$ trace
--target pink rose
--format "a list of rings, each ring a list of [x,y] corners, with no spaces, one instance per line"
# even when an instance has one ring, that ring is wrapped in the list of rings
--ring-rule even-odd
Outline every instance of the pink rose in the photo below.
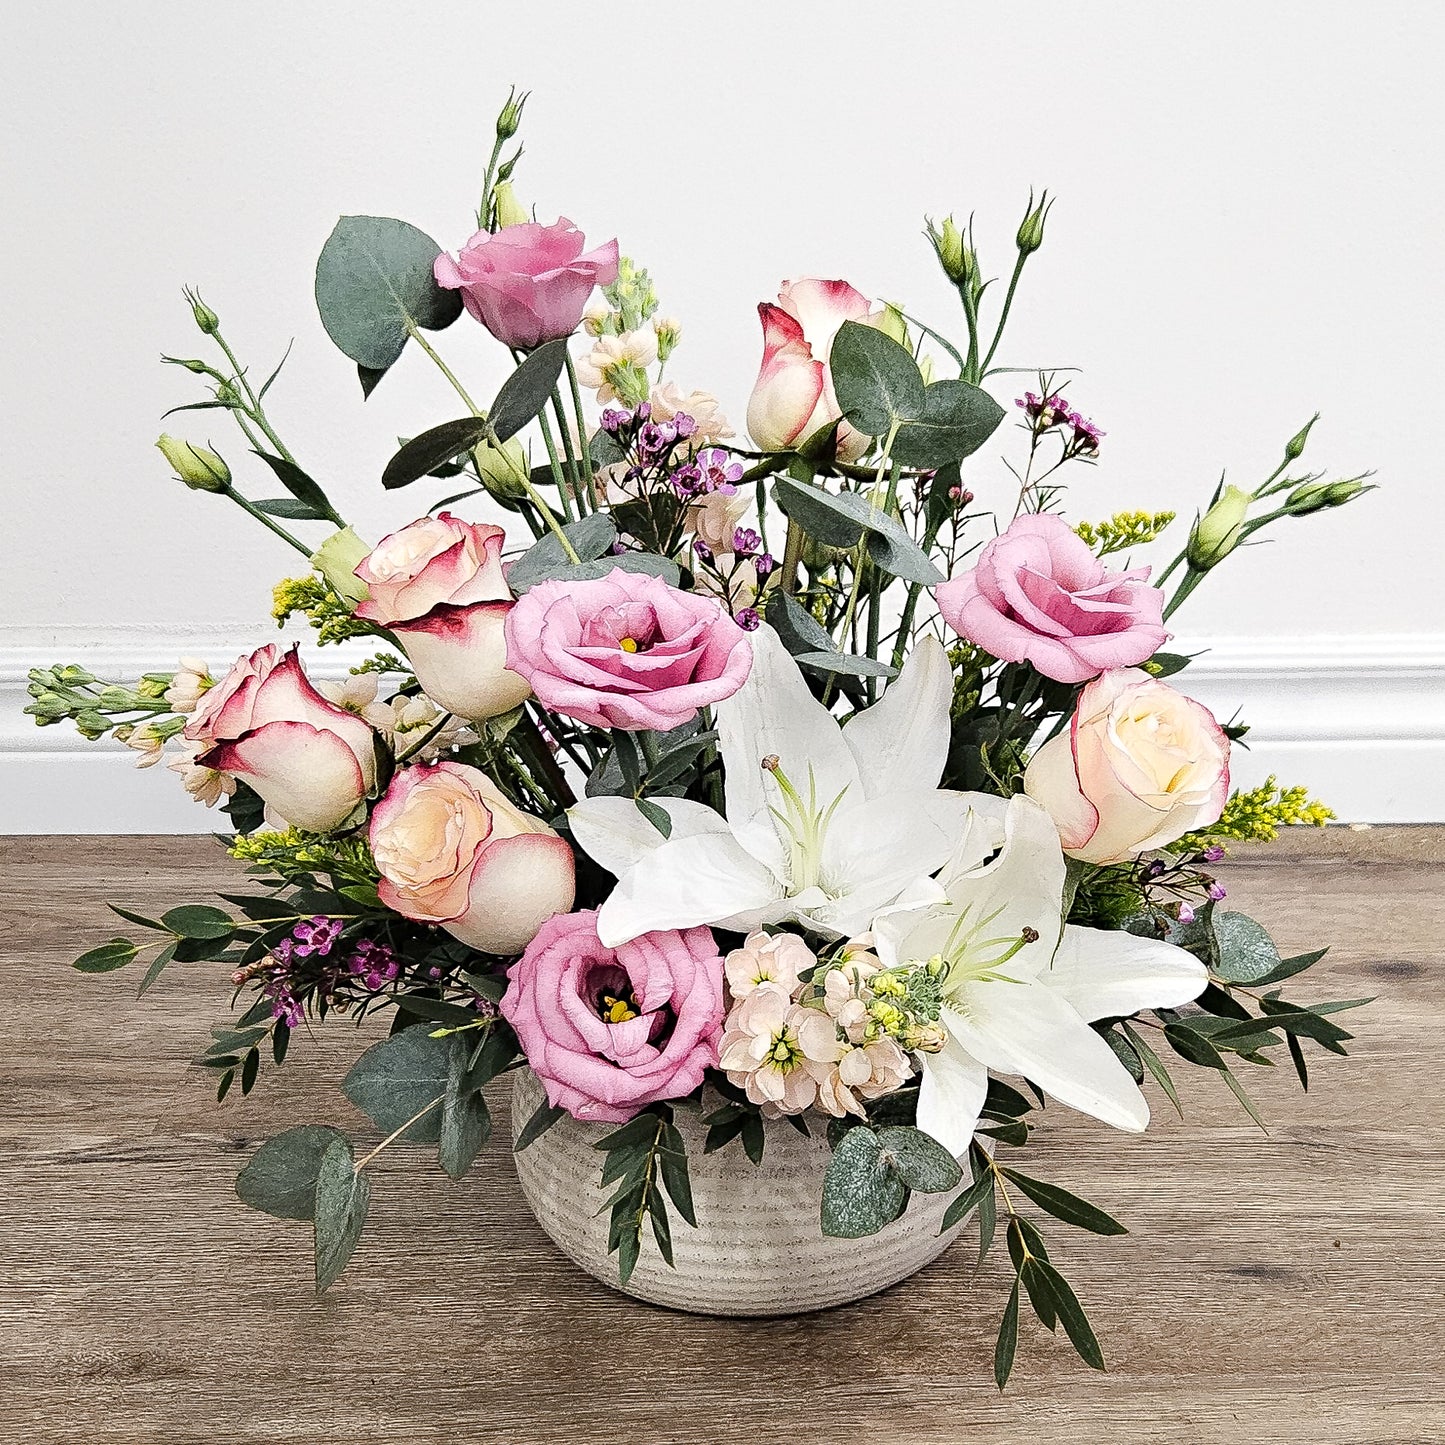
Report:
[[[368,839],[381,877],[378,892],[383,904],[411,920],[436,923],[468,946],[496,955],[514,955],[529,943],[545,920],[570,908],[574,899],[574,861],[570,846],[542,821],[518,810],[482,771],[460,763],[442,762],[400,769],[373,812]]]
[[[960,635],[1001,660],[1030,663],[1045,676],[1063,683],[1081,683],[1106,670],[1131,666],[1150,658],[1170,635],[1162,625],[1163,593],[1148,585],[1149,567],[1117,572],[1107,569],[1062,518],[1043,513],[1019,515],[1003,534],[985,546],[974,569],[937,587],[937,604],[946,621]]]
[[[571,335],[578,327],[593,287],[613,284],[618,274],[619,248],[615,239],[584,255],[585,236],[563,217],[550,227],[531,222],[504,227],[494,234],[479,230],[454,259],[444,252],[434,262],[434,276],[440,287],[461,290],[465,308],[505,345],[528,350],[547,341]]]
[[[1229,791],[1229,741],[1208,709],[1139,669],[1109,670],[1081,691],[1069,733],[1052,738],[1035,753],[1025,772],[1024,790],[1047,809],[1056,824],[1065,852],[1084,861],[1101,864],[1122,862],[1148,850],[1160,848],[1218,819]]]
[[[776,304],[760,303],[758,309],[764,331],[764,355],[747,410],[747,427],[756,445],[767,451],[785,451],[801,443],[817,430],[841,417],[827,362],[835,335],[844,321],[871,322],[874,318],[869,300],[844,281],[807,279],[783,283]],[[843,422],[837,433],[837,455],[844,460],[853,460],[866,450],[870,440]]]
[[[701,1084],[705,1070],[717,1066],[723,1011],[723,962],[709,928],[649,932],[612,950],[598,941],[595,910],[554,917],[543,925],[521,959],[509,969],[510,984],[499,1008],[516,1032],[531,1068],[543,1082],[550,1103],[585,1121],[626,1122],[650,1102],[687,1096]]]
[[[597,728],[667,731],[691,720],[701,707],[731,696],[744,684],[751,665],[751,645],[746,634],[715,600],[674,588],[660,578],[615,568],[604,578],[579,582],[545,581],[534,585],[516,604],[506,620],[507,662],[526,678],[543,705]]]
[[[194,764],[242,779],[288,824],[307,831],[324,832],[343,824],[376,786],[376,736],[367,722],[322,698],[303,673],[296,645],[283,655],[274,643],[238,660],[226,677],[203,694],[183,734],[199,747]]]
[[[479,720],[505,713],[519,705],[530,693],[525,680],[507,669],[503,624],[514,602],[501,567],[502,528],[487,524],[472,524],[443,512],[420,519],[387,537],[355,568],[355,575],[365,583],[369,597],[355,608],[356,615],[386,627],[400,638],[423,690],[441,706],[463,718]]]

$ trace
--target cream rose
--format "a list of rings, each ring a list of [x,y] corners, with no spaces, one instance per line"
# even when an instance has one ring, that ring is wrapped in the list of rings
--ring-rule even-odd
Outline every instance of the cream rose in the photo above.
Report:
[[[571,908],[574,896],[574,863],[570,846],[542,821],[518,810],[483,772],[463,764],[445,762],[401,769],[373,811],[368,840],[382,878],[377,891],[384,905],[413,920],[436,923],[462,942],[489,954],[514,955],[527,946],[547,919]]]
[[[1208,709],[1138,668],[1107,671],[1081,691],[1069,733],[1049,740],[1034,755],[1025,772],[1024,790],[1047,809],[1057,826],[1066,854],[1091,863],[1117,863],[1171,842],[1218,819],[1229,790],[1229,741]]]

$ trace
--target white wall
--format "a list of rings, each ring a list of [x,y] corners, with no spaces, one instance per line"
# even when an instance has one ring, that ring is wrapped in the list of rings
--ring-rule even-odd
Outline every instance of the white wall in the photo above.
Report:
[[[188,374],[156,364],[159,353],[200,354],[180,285],[199,284],[244,357],[263,371],[297,338],[272,414],[293,449],[372,539],[419,510],[408,494],[383,496],[376,478],[397,437],[454,415],[452,395],[420,355],[408,356],[367,404],[316,319],[309,288],[315,255],[340,212],[396,214],[453,246],[465,238],[492,117],[510,81],[531,88],[519,192],[644,260],[687,332],[674,374],[717,391],[740,420],[760,349],[753,306],[789,274],[840,275],[958,332],[961,320],[919,233],[923,214],[976,212],[984,263],[1005,270],[1029,186],[1059,194],[1003,357],[1012,364],[1081,365],[1074,399],[1109,431],[1102,463],[1075,487],[1075,516],[1139,505],[1192,508],[1223,468],[1246,485],[1269,471],[1285,438],[1320,409],[1310,455],[1342,476],[1376,467],[1383,490],[1350,508],[1280,529],[1274,542],[1239,556],[1179,616],[1184,641],[1218,644],[1195,687],[1226,712],[1247,700],[1261,744],[1244,772],[1277,766],[1312,783],[1353,818],[1445,818],[1445,586],[1435,364],[1445,320],[1437,259],[1445,212],[1438,176],[1445,7],[1435,3],[1004,3],[454,4],[51,4],[9,4],[0,72],[6,343],[2,353],[4,566],[0,603],[0,829],[209,828],[215,820],[172,795],[169,781],[17,721],[24,668],[52,658],[166,666],[184,636],[225,653],[269,635],[268,590],[291,554],[214,499],[181,490],[151,447],[165,408],[195,397]],[[439,343],[484,394],[500,379],[495,348],[464,320]],[[164,424],[225,450],[243,479],[256,475],[217,413],[192,413]],[[993,454],[975,463],[973,485],[985,492],[1003,475]]]

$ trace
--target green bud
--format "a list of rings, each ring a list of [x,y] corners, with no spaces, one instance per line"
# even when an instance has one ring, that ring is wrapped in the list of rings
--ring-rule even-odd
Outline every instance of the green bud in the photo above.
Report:
[[[355,569],[372,550],[349,526],[337,530],[328,537],[311,557],[312,566],[340,596],[353,606],[367,599],[369,595],[367,587],[355,574]]]
[[[206,306],[197,293],[188,289],[184,294],[191,306],[195,322],[200,330],[207,335],[214,335],[219,327],[219,320],[215,312]]]
[[[1304,516],[1324,509],[1343,505],[1374,487],[1365,483],[1362,477],[1328,482],[1316,481],[1303,484],[1290,493],[1284,503],[1285,510],[1292,516]]]
[[[1040,197],[1036,206],[1031,193],[1028,211],[1020,226],[1016,236],[1016,245],[1020,253],[1026,256],[1040,249],[1043,243],[1045,221],[1051,205],[1046,190]]]
[[[519,202],[509,181],[502,181],[493,186],[493,199],[497,226],[502,228],[525,223],[531,219],[528,213]]]
[[[514,137],[519,128],[523,109],[530,93],[525,92],[518,96],[513,88],[496,121],[496,134],[499,139],[504,140]]]
[[[195,445],[162,433],[156,444],[173,468],[178,479],[191,489],[210,492],[223,492],[230,486],[231,474],[226,462],[216,453],[208,448]]]
[[[1287,461],[1297,460],[1303,453],[1310,430],[1319,418],[1317,412],[1294,437],[1285,446],[1285,456]]]
[[[935,229],[930,221],[928,225],[927,234],[950,281],[957,284],[970,280],[976,270],[976,260],[972,251],[965,243],[964,237],[950,214],[943,222],[941,228]]]
[[[239,393],[231,382],[223,381],[215,388],[215,395],[217,400],[227,407],[236,408],[241,406],[241,399]]]
[[[513,436],[497,448],[485,443],[473,449],[473,458],[482,483],[493,496],[506,501],[519,500],[527,495],[526,484],[530,478],[526,451],[519,440]]]
[[[1189,567],[1196,571],[1206,571],[1215,566],[1234,550],[1241,539],[1248,510],[1253,498],[1231,484],[1202,517],[1196,519],[1187,547],[1186,559]]]
[[[682,332],[681,323],[671,316],[660,317],[655,316],[652,322],[657,341],[658,362],[665,363],[679,344]]]
[[[872,320],[872,325],[900,345],[905,347],[909,346],[908,328],[901,309],[892,303],[885,302],[883,312]]]
[[[177,365],[195,374],[206,374],[213,370],[205,363],[197,359],[183,359],[162,355],[162,363]]]
[[[110,727],[110,721],[104,715],[94,711],[85,711],[78,714],[75,719],[76,726],[83,736],[90,740],[95,740],[104,736]]]

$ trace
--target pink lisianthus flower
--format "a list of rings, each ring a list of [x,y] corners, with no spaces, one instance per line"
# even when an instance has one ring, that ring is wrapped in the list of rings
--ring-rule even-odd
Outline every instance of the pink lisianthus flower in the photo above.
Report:
[[[613,284],[618,274],[619,250],[615,239],[584,254],[585,237],[569,220],[561,218],[551,226],[528,222],[474,234],[455,258],[444,252],[434,262],[435,281],[443,288],[460,290],[465,308],[505,345],[530,350],[545,342],[570,335],[578,328],[593,288]]]
[[[543,1083],[549,1103],[584,1121],[625,1122],[651,1102],[687,1096],[701,1084],[705,1070],[716,1066],[723,1013],[723,962],[709,928],[649,932],[612,950],[597,938],[595,910],[556,916],[544,924],[520,960],[512,966],[500,1011],[516,1032],[529,1064]]]
[[[284,654],[272,643],[238,660],[226,676],[201,695],[183,735],[198,748],[191,761],[196,768],[216,771],[246,782],[266,803],[270,811],[292,826],[308,831],[325,832],[346,822],[376,785],[376,736],[371,727],[357,716],[327,701],[311,684],[301,667],[297,645]]]
[[[527,680],[538,699],[547,707],[598,728],[668,731],[691,720],[702,707],[732,696],[744,683],[751,667],[752,649],[748,636],[714,600],[672,587],[659,577],[615,569],[604,578],[576,582],[546,581],[536,584],[512,607],[505,624],[507,666]]]
[[[764,355],[747,410],[747,428],[760,449],[783,452],[805,441],[812,433],[841,417],[828,363],[833,340],[844,321],[868,323],[876,317],[869,300],[845,281],[807,278],[783,283],[776,303],[760,303],[758,309],[764,332]],[[870,439],[843,422],[837,432],[837,456],[844,460],[854,460],[866,450]]]
[[[357,616],[389,628],[400,639],[423,690],[446,710],[475,721],[510,711],[529,695],[526,681],[507,668],[503,624],[514,602],[502,570],[503,529],[493,525],[468,523],[446,512],[420,519],[384,538],[357,566],[354,573],[366,586],[368,597],[354,609]]]
[[[1005,532],[984,547],[975,568],[936,587],[936,601],[946,621],[961,636],[1003,661],[1028,662],[1052,680],[1070,684],[1086,681],[1107,670],[1133,666],[1150,658],[1170,635],[1162,624],[1163,593],[1148,584],[1149,567],[1117,572],[1107,569],[1062,518],[1041,512],[1017,517]]]

